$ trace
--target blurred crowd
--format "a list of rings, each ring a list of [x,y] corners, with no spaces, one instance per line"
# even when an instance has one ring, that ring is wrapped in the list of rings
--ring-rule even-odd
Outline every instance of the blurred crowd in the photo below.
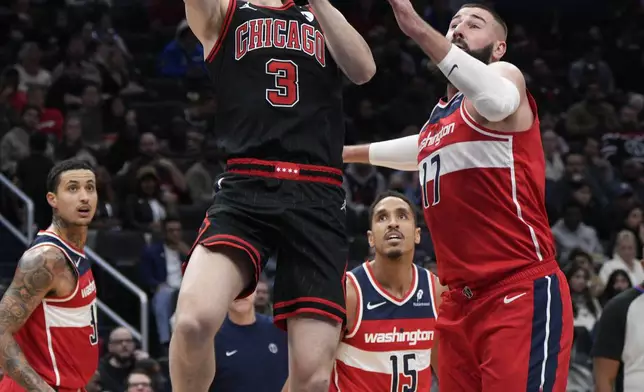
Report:
[[[225,169],[214,128],[217,103],[203,65],[203,50],[185,22],[182,1],[12,0],[10,6],[0,8],[0,68],[0,171],[22,189],[35,203],[35,224],[42,229],[50,223],[51,211],[45,199],[45,177],[55,161],[75,157],[85,159],[97,167],[99,204],[89,245],[148,292],[152,300],[154,354],[160,361],[137,349],[131,333],[120,327],[104,333],[106,352],[93,391],[168,391],[166,354],[174,303],[181,280],[180,269],[212,196],[213,179]],[[544,152],[547,164],[546,203],[561,265],[570,281],[576,326],[571,390],[589,390],[592,334],[604,304],[616,294],[644,280],[642,262],[644,239],[644,206],[644,80],[640,75],[644,62],[644,5],[638,1],[613,2],[604,8],[586,7],[581,14],[565,8],[575,1],[563,1],[561,8],[535,9],[530,17],[507,1],[499,0],[495,4],[510,26],[507,60],[521,68],[539,105]],[[346,144],[375,141],[418,133],[436,101],[444,91],[444,79],[428,70],[428,61],[419,48],[401,35],[384,0],[336,1],[338,7],[369,42],[378,66],[376,77],[365,86],[345,85]],[[344,169],[352,266],[371,256],[365,234],[368,228],[367,209],[378,192],[393,188],[420,202],[417,174],[384,170],[365,165],[351,164]],[[432,25],[445,32],[454,9],[464,2],[457,0],[418,0],[415,7]],[[271,315],[270,286],[275,264],[270,262],[255,300],[258,313]],[[1,213],[19,225],[26,224],[20,203],[3,192],[0,196]],[[424,230],[415,261],[433,270],[435,265],[430,233]],[[121,297],[105,289],[99,293],[116,303]],[[133,307],[117,308],[127,314]]]

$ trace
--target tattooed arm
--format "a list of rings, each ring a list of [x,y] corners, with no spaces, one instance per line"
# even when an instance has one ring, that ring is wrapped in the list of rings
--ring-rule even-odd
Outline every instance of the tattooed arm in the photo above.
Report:
[[[0,366],[9,377],[19,384],[29,392],[54,392],[53,388],[47,385],[41,376],[37,374],[27,361],[21,349],[12,335],[17,332],[38,306],[46,295],[55,291],[58,279],[66,274],[69,267],[61,251],[52,247],[44,246],[25,253],[19,262],[12,282],[0,302]]]

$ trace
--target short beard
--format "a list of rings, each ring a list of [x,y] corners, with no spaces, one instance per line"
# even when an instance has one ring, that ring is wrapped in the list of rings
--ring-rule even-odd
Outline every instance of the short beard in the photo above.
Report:
[[[494,50],[494,44],[492,43],[480,49],[474,50],[469,49],[469,47],[465,46],[462,50],[466,53],[485,64],[490,64],[493,50]],[[431,74],[439,77],[446,81],[448,84],[450,83],[446,76],[442,72],[435,63],[428,63],[428,69]],[[465,45],[462,41],[461,44]]]
[[[393,250],[389,250],[386,254],[386,257],[391,260],[396,260],[401,258],[403,254],[403,252],[399,249],[391,249]]]

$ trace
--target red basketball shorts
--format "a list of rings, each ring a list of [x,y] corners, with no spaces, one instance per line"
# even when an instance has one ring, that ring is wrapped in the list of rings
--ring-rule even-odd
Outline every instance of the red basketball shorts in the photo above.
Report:
[[[564,275],[558,268],[550,275],[497,285],[493,288],[479,292],[466,289],[462,291],[453,290],[444,294],[436,326],[440,346],[438,379],[441,392],[520,392],[565,392],[566,388],[573,337],[573,318],[570,292]]]

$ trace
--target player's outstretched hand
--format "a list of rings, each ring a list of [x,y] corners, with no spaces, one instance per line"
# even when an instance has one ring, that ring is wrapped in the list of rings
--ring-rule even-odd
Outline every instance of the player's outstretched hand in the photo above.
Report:
[[[404,33],[409,36],[424,22],[416,12],[410,0],[388,0],[392,8],[399,26]]]

